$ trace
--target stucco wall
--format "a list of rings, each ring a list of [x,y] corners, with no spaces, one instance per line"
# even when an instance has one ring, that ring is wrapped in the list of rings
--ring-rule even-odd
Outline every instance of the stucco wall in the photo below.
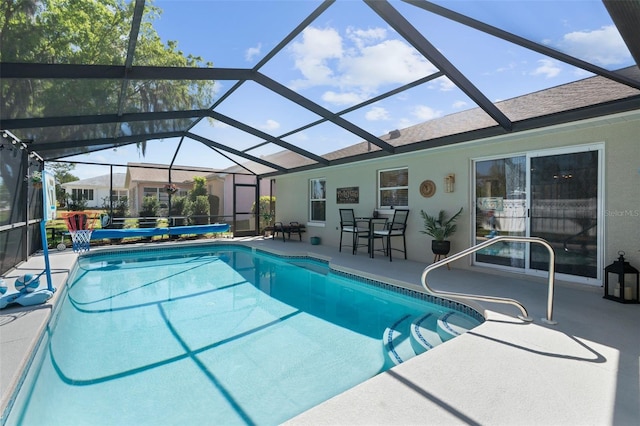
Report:
[[[452,239],[452,251],[458,251],[470,246],[472,241],[471,204],[471,168],[473,159],[497,155],[510,155],[534,151],[579,145],[604,144],[604,243],[605,249],[603,265],[608,265],[616,259],[618,250],[625,250],[627,261],[640,269],[640,142],[638,136],[640,129],[640,112],[552,128],[479,141],[467,144],[398,155],[388,158],[372,160],[277,177],[277,220],[285,222],[296,220],[302,222],[308,221],[308,181],[312,178],[326,178],[327,196],[327,219],[324,227],[316,227],[309,223],[306,237],[320,236],[323,244],[337,247],[339,240],[339,208],[354,208],[357,215],[370,216],[376,204],[376,182],[378,170],[408,166],[409,170],[409,207],[411,211],[408,222],[408,257],[413,260],[431,263],[433,256],[430,249],[430,237],[420,233],[423,227],[420,209],[436,214],[441,208],[453,212],[464,205],[463,217],[458,224],[458,232]],[[358,186],[360,195],[358,204],[336,204],[336,188]],[[438,188],[433,198],[425,198],[420,195],[419,186],[426,179],[434,180]],[[451,172],[456,175],[455,192],[444,193],[444,177]],[[458,260],[455,266],[464,267],[469,264],[469,260]]]

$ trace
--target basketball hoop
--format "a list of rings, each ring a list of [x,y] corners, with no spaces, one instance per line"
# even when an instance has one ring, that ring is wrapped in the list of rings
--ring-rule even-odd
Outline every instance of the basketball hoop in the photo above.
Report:
[[[81,253],[84,252],[89,251],[90,247],[90,242],[91,236],[97,216],[94,212],[70,212],[65,214],[65,219],[67,227],[71,235],[73,251]]]

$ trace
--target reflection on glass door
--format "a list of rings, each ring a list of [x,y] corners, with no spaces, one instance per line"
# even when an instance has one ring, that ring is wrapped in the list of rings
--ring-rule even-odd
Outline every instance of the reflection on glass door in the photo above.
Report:
[[[598,151],[588,151],[558,155],[531,157],[531,202],[530,235],[545,238],[553,247],[556,254],[556,272],[596,279],[598,270]],[[548,270],[548,255],[543,247],[532,246],[530,256],[530,269]]]
[[[515,157],[475,162],[476,222],[476,244],[497,235],[503,235],[522,236],[526,235],[526,193],[526,156]],[[505,242],[490,246],[476,253],[476,261],[479,262],[519,268],[525,268],[526,246],[522,243]]]
[[[549,242],[555,251],[556,273],[565,274],[584,279],[598,279],[600,275],[599,210],[600,149],[593,149],[584,151],[551,153],[547,151],[512,157],[476,161],[474,165],[476,206],[475,211],[476,226],[475,233],[476,244],[498,235],[532,236],[542,238]],[[549,258],[546,248],[536,244],[503,242],[488,247],[476,253],[475,262],[523,269],[527,271],[547,271]]]

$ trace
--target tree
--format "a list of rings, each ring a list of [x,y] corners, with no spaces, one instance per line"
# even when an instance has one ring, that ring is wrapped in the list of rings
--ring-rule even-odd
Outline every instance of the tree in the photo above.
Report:
[[[198,176],[193,178],[193,189],[188,192],[188,197],[191,202],[194,202],[198,196],[207,196],[206,182],[206,178]]]
[[[61,184],[79,180],[79,178],[70,173],[76,167],[75,164],[52,162],[45,164],[45,169],[49,172],[54,175],[56,184],[55,186],[56,194],[56,198],[60,206],[64,206],[66,201],[66,191],[62,188]]]
[[[123,65],[125,61],[135,2],[123,0],[3,0],[0,4],[0,60],[4,62]],[[128,80],[123,92],[119,84],[107,79],[90,80],[40,79],[14,79],[2,85],[2,118],[18,118],[44,116],[69,116],[112,112],[154,112],[185,109],[209,108],[214,100],[213,81],[147,80]],[[153,27],[154,20],[159,18],[162,10],[146,3],[135,50],[134,65],[186,67],[213,66],[201,57],[183,53],[175,40],[164,44]],[[95,125],[60,126],[47,129],[50,140],[89,139],[114,136],[113,122]],[[190,119],[126,123],[128,134],[153,133],[182,128],[191,123]],[[32,139],[36,136],[26,130],[19,137]],[[139,147],[143,155],[147,144],[141,141]],[[123,111],[118,111],[121,104]]]

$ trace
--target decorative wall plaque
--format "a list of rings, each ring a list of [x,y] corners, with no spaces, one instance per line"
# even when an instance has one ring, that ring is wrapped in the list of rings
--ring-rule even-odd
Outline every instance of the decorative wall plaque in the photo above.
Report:
[[[436,186],[434,182],[431,180],[426,180],[421,183],[420,188],[420,193],[423,197],[427,198],[431,197],[435,194],[436,190]]]
[[[344,188],[337,188],[337,204],[359,204],[359,187],[346,187]]]

